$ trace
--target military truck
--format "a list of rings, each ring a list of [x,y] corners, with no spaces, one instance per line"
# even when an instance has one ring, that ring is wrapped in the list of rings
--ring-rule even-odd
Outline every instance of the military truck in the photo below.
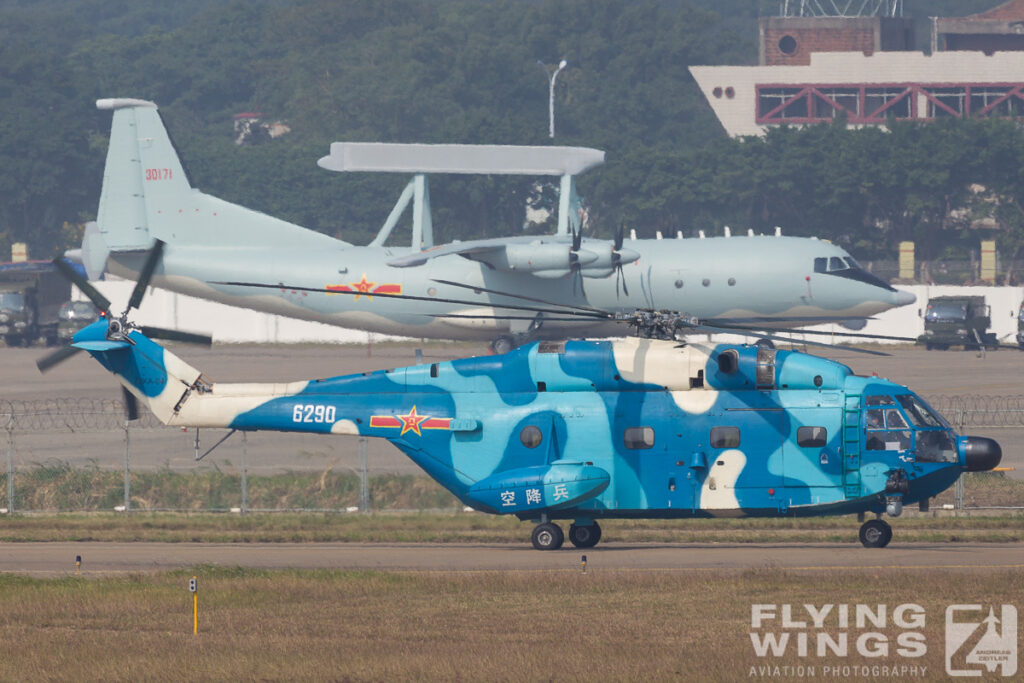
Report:
[[[925,332],[917,339],[917,343],[925,345],[928,350],[937,349],[944,350],[955,345],[961,345],[966,349],[980,349],[984,347],[994,351],[999,347],[996,334],[987,330],[991,326],[990,309],[983,296],[942,296],[929,299],[924,315]]]
[[[52,263],[44,261],[26,261],[10,263],[0,263],[0,336],[7,346],[27,346],[41,338],[49,345],[57,344],[58,338],[59,312],[62,305],[70,299],[70,282],[59,273]]]

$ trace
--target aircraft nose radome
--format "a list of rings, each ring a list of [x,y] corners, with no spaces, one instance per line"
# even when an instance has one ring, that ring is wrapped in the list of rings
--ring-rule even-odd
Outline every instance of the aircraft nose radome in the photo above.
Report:
[[[970,471],[983,471],[990,470],[997,466],[1001,460],[1001,448],[995,440],[989,438],[972,436],[967,438],[964,445],[965,461],[965,470]]]
[[[916,297],[912,292],[901,290],[897,290],[896,297],[896,306],[902,306],[911,304],[916,301]]]

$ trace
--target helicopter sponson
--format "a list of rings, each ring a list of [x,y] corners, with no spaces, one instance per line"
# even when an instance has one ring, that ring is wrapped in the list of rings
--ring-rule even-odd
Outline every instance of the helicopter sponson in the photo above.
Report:
[[[481,511],[537,521],[532,543],[539,549],[559,548],[565,536],[555,520],[571,520],[569,539],[578,547],[591,547],[600,539],[599,519],[740,516],[778,517],[876,513],[860,530],[862,544],[879,548],[890,541],[893,530],[880,516],[898,516],[907,503],[927,507],[929,499],[952,485],[962,472],[992,469],[1002,457],[999,445],[989,438],[958,436],[948,422],[910,389],[880,377],[857,376],[844,364],[803,353],[753,345],[688,343],[642,339],[532,343],[503,355],[468,358],[331,378],[277,384],[208,382],[201,373],[134,329],[123,339],[109,339],[107,323],[101,321],[77,333],[73,346],[89,351],[166,425],[358,435],[387,439],[465,504]]]

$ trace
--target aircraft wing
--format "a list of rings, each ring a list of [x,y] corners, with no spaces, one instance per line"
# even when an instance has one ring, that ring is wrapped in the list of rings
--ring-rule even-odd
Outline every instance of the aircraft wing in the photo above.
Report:
[[[532,245],[553,244],[567,246],[571,244],[571,238],[567,237],[537,236],[516,236],[454,242],[437,246],[429,249],[408,254],[389,260],[387,264],[394,267],[411,267],[423,265],[430,259],[453,254],[457,254],[474,260],[487,262],[489,254],[497,257],[503,254],[509,245]]]

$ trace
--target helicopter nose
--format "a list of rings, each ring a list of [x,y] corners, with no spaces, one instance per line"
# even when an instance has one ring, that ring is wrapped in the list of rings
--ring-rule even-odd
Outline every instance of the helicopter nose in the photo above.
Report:
[[[902,290],[897,290],[896,295],[896,306],[902,306],[911,304],[916,301],[916,296],[910,292]]]
[[[995,440],[989,438],[969,436],[965,438],[961,446],[964,456],[965,470],[970,471],[983,471],[990,470],[997,466],[1001,460],[1001,448]]]

